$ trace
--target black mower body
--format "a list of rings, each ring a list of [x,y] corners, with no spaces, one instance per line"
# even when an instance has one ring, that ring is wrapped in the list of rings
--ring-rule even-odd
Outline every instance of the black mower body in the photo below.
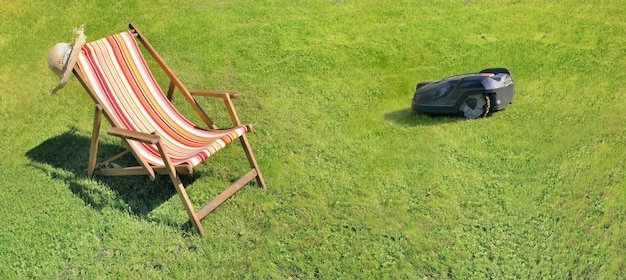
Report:
[[[509,71],[505,68],[489,68],[476,73],[472,73],[453,76],[435,81],[421,82],[417,84],[411,107],[414,111],[427,114],[458,114],[461,106],[468,96],[484,95],[490,104],[488,111],[496,111],[504,109],[507,105],[513,103],[514,93],[514,81]]]

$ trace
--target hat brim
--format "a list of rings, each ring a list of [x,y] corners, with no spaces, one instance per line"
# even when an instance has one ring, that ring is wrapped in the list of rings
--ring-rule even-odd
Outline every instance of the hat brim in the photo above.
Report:
[[[79,56],[82,49],[86,42],[86,38],[84,35],[84,25],[82,25],[74,31],[77,36],[72,48],[70,55],[67,61],[64,66],[64,70],[60,81],[54,89],[49,94],[56,94],[57,91],[63,88],[69,79],[76,64],[78,56]]]
[[[76,65],[77,59],[79,55],[84,44],[85,43],[82,44],[78,42],[76,42],[73,46],[70,56],[64,68],[65,68],[62,78],[63,81],[67,81],[73,70],[75,65]]]

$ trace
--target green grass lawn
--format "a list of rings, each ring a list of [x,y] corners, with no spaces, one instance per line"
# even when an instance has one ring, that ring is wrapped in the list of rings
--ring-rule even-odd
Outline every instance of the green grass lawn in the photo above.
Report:
[[[626,1],[451,0],[411,1],[338,0],[280,1],[116,1],[8,1],[0,2],[0,148],[0,279],[119,278],[281,278],[570,279],[626,279],[626,101]],[[189,88],[231,89],[243,92],[234,102],[243,121],[256,127],[249,137],[269,189],[248,185],[201,222],[208,234],[203,238],[194,232],[167,175],[151,182],[147,177],[87,178],[85,174],[94,104],[75,78],[55,97],[47,94],[57,81],[47,65],[46,53],[56,42],[73,40],[72,29],[84,23],[88,42],[126,30],[128,23],[134,21]],[[515,102],[504,110],[477,121],[412,114],[410,105],[415,83],[491,67],[509,67],[516,82]],[[200,205],[241,175],[247,165],[237,144],[216,155],[184,179],[193,202]],[[122,150],[121,141],[102,134],[102,156]],[[223,114],[220,101],[200,100],[214,115]],[[191,113],[180,97],[174,101],[187,114]],[[224,125],[229,122],[225,115],[215,118]]]

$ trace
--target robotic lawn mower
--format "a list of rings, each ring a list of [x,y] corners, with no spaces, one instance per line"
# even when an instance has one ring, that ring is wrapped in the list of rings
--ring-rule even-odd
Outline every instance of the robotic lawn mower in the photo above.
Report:
[[[421,82],[417,84],[415,93],[412,102],[412,110],[421,113],[432,115],[453,115],[458,114],[468,119],[472,119],[486,116],[488,113],[501,110],[513,102],[514,94],[514,82],[510,72],[505,68],[489,68],[476,73],[463,74],[450,77],[435,81]]]

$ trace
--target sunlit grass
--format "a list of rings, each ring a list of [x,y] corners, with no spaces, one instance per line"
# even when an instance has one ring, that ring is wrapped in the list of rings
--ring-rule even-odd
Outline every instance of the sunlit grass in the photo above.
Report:
[[[1,5],[0,16],[9,20],[0,25],[0,180],[4,189],[0,194],[0,274],[6,278],[399,278],[465,279],[592,278],[626,278],[625,246],[626,196],[624,152],[626,95],[621,83],[626,77],[625,5],[601,0],[585,3],[570,1],[275,1],[184,1],[171,3],[89,2],[67,4],[12,1]],[[57,83],[46,65],[45,52],[58,41],[71,41],[71,29],[85,22],[88,41],[122,31],[134,21],[189,88],[238,89],[243,95],[234,101],[242,121],[256,127],[249,138],[268,184],[268,190],[247,186],[202,221],[208,236],[195,235],[167,176],[153,182],[144,177],[87,179],[85,172],[94,105],[75,78],[55,97],[46,94]],[[409,109],[415,83],[491,67],[508,67],[516,80],[515,102],[503,111],[475,120],[417,115]],[[193,202],[200,206],[243,172],[246,165],[239,146],[233,144],[184,179]],[[219,100],[199,100],[221,125],[229,123]],[[113,153],[122,148],[117,139],[102,134],[103,153]],[[174,101],[186,115],[192,112],[178,95]],[[156,74],[162,84],[167,84],[163,74]]]

